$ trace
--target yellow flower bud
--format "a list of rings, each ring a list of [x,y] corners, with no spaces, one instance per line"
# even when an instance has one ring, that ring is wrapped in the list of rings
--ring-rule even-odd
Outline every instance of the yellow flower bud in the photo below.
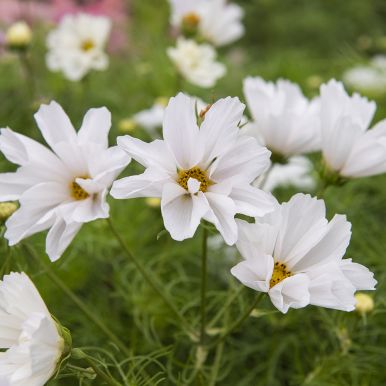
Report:
[[[119,121],[118,126],[119,131],[124,132],[129,132],[133,131],[136,127],[137,126],[135,121],[134,120],[129,118],[126,118]]]
[[[161,96],[161,97],[156,98],[155,103],[155,104],[160,105],[166,107],[168,105],[169,99],[169,98]]]
[[[370,313],[374,308],[374,302],[371,296],[368,295],[363,293],[358,293],[355,295],[356,301],[356,311],[363,315],[364,314]]]
[[[18,207],[16,203],[10,202],[2,202],[4,203],[0,203],[0,223],[3,222],[4,222],[16,211]]]
[[[31,43],[32,37],[32,32],[28,24],[22,21],[12,24],[6,32],[5,41],[8,47],[18,49],[25,48]]]
[[[146,198],[145,203],[146,201],[146,203],[149,207],[156,208],[160,207],[161,199],[159,198]]]

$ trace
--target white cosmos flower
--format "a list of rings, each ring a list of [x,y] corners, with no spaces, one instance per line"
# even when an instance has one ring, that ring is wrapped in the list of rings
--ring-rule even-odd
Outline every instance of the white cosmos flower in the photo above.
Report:
[[[106,201],[107,192],[113,181],[130,160],[124,152],[116,146],[108,149],[108,134],[111,124],[111,114],[106,108],[90,109],[85,115],[81,129],[77,133],[62,108],[55,101],[41,106],[35,117],[43,137],[52,150],[25,136],[8,129],[1,129],[0,142],[0,149],[8,160],[20,166],[15,173],[0,173],[0,201],[20,200],[20,208],[7,220],[5,236],[11,246],[33,234],[51,228],[47,235],[46,250],[52,261],[58,259],[84,223],[100,218],[107,218],[109,214],[109,207]]]
[[[205,88],[209,88],[214,86],[219,78],[225,75],[226,71],[225,65],[219,62],[216,62],[216,52],[214,48],[207,44],[198,44],[194,41],[185,39],[180,37],[177,41],[176,47],[170,47],[167,49],[167,53],[179,72],[186,80],[195,85]]]
[[[301,189],[311,190],[315,188],[316,184],[315,179],[311,176],[312,164],[307,157],[299,156],[294,156],[290,158],[286,164],[275,163],[267,173],[254,182],[254,185],[261,188],[266,191],[271,192],[278,187],[287,187],[289,186]]]
[[[351,225],[343,215],[337,215],[328,223],[324,202],[303,194],[296,194],[289,202],[278,206],[275,211],[251,224],[238,219],[239,239],[236,245],[244,260],[231,269],[231,273],[246,286],[261,292],[267,292],[274,306],[284,313],[290,308],[300,308],[310,304],[347,311],[354,310],[356,301],[354,295],[356,290],[373,290],[376,283],[372,273],[364,266],[354,263],[349,259],[342,259],[351,238]]]
[[[240,38],[244,33],[244,28],[241,22],[243,15],[241,7],[235,4],[230,4],[225,0],[170,0],[171,10],[171,23],[174,27],[191,32],[197,32],[198,38],[206,40],[216,46],[222,46],[233,42]]]
[[[380,94],[386,91],[386,55],[377,55],[370,61],[369,65],[356,66],[346,71],[343,75],[343,79],[346,84],[351,87],[359,91],[363,92],[367,92],[376,94]]]
[[[310,101],[303,95],[298,85],[286,80],[279,80],[275,83],[265,81],[259,77],[247,77],[243,83],[243,88],[248,108],[252,117],[253,124],[248,125],[248,134],[257,137],[263,143],[273,152],[273,156],[288,157],[315,151],[320,149],[320,131],[319,105],[318,98]]]
[[[323,159],[328,169],[348,178],[364,177],[386,172],[386,120],[379,121],[371,130],[367,130],[377,107],[374,101],[369,101],[355,92],[351,97],[346,92],[342,83],[332,80],[321,86],[321,126]]]
[[[25,273],[12,273],[5,276],[0,283],[0,316],[1,320],[0,331],[0,347],[7,350],[0,357],[0,384],[12,386],[43,386],[53,376],[59,361],[65,349],[65,341],[59,333],[56,324],[34,285]]]
[[[273,209],[272,197],[258,189],[251,186],[251,182],[262,173],[269,165],[270,152],[259,144],[254,138],[240,135],[238,127],[245,106],[236,98],[228,97],[215,102],[206,113],[200,128],[197,124],[194,99],[181,93],[171,99],[166,109],[163,124],[163,139],[147,143],[129,136],[119,137],[118,144],[147,169],[143,174],[124,178],[114,182],[111,192],[113,197],[122,199],[140,197],[161,197],[161,208],[165,226],[175,240],[182,240],[193,236],[201,220],[204,219],[214,224],[230,246],[237,241],[237,227],[234,219],[236,212],[251,216],[260,216]]]
[[[49,33],[47,39],[47,44],[48,52],[46,58],[48,68],[52,71],[61,71],[67,79],[74,81],[78,81],[93,70],[105,70],[108,66],[109,60],[105,51],[105,47],[109,37],[111,26],[111,21],[105,17],[80,13],[75,15],[66,15],[61,21],[57,28]]]

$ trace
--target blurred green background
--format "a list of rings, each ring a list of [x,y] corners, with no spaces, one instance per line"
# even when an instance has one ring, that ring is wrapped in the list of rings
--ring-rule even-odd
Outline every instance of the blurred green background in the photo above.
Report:
[[[44,266],[24,254],[21,247],[12,248],[11,260],[6,260],[6,242],[2,240],[3,270],[24,270],[32,276],[52,312],[73,333],[74,346],[89,346],[105,348],[100,357],[117,377],[127,372],[127,385],[200,385],[277,386],[281,385],[338,386],[380,386],[386,384],[386,297],[386,219],[386,175],[350,182],[342,188],[329,188],[325,197],[329,214],[345,213],[353,225],[353,237],[346,256],[373,269],[379,284],[374,296],[375,310],[364,318],[355,312],[349,314],[311,306],[282,315],[266,300],[259,306],[261,311],[248,319],[221,347],[209,353],[201,377],[192,377],[197,360],[196,344],[123,254],[104,220],[87,224],[58,263],[50,264],[44,252],[44,235],[33,236],[29,241],[39,252],[41,258],[118,336],[132,354],[128,360],[49,278]],[[220,58],[227,64],[228,72],[213,90],[205,90],[183,83],[182,90],[208,101],[229,95],[242,98],[242,79],[248,75],[258,75],[268,79],[287,78],[300,84],[306,95],[315,96],[321,83],[333,77],[339,79],[347,68],[366,62],[372,55],[386,53],[386,2],[382,0],[286,0],[239,0],[245,11],[246,34],[240,41],[220,50]],[[119,134],[118,121],[151,106],[156,97],[175,95],[179,89],[175,72],[164,50],[174,42],[169,29],[167,1],[161,0],[135,0],[129,3],[129,43],[125,52],[111,56],[110,68],[105,72],[91,74],[86,82],[72,83],[47,70],[44,62],[46,26],[36,26],[31,54],[37,93],[32,100],[16,55],[4,55],[0,60],[0,127],[8,127],[42,140],[32,116],[41,102],[54,99],[60,103],[78,128],[86,109],[106,105],[113,114],[112,144]],[[133,252],[149,270],[163,282],[165,289],[195,328],[199,328],[200,231],[193,239],[178,243],[165,234],[156,240],[163,227],[159,209],[150,207],[141,199],[118,201],[110,199],[112,220]],[[228,273],[236,261],[235,250],[213,243],[209,252],[209,321],[242,286]],[[232,307],[211,326],[213,333],[230,325],[250,303],[254,295],[253,291],[243,288]],[[386,95],[370,95],[378,104],[375,122],[386,116]],[[73,377],[51,381],[50,385],[75,385],[79,382]],[[280,189],[275,193],[279,200],[286,201],[296,190]],[[13,170],[11,165],[0,156],[0,171]],[[125,173],[138,173],[142,169],[133,162]],[[103,385],[98,377],[95,381],[84,379],[81,384]],[[136,128],[132,135],[148,139],[145,132]]]

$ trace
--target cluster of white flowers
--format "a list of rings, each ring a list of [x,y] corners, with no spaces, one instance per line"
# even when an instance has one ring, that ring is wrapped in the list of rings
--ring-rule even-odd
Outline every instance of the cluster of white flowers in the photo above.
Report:
[[[279,185],[291,184],[306,189],[313,189],[316,183],[309,175],[312,165],[305,154],[318,151],[322,154],[323,176],[328,183],[386,173],[386,119],[368,130],[377,106],[358,94],[348,95],[341,83],[334,80],[320,86],[320,96],[308,100],[297,85],[286,80],[267,82],[258,77],[244,79],[243,90],[251,119],[248,123],[243,113],[246,106],[238,98],[226,97],[208,105],[198,98],[180,92],[167,103],[158,101],[148,110],[137,113],[132,119],[156,137],[154,130],[162,126],[162,138],[148,143],[129,135],[118,137],[116,146],[109,147],[108,136],[111,125],[111,114],[105,107],[89,109],[78,132],[62,108],[55,102],[41,106],[34,118],[49,148],[8,128],[0,128],[0,150],[11,163],[18,165],[16,172],[0,173],[0,202],[6,203],[0,217],[1,224],[5,221],[5,237],[11,246],[34,234],[47,230],[46,251],[52,262],[60,258],[84,223],[109,217],[108,194],[117,199],[145,198],[159,200],[165,228],[174,240],[180,241],[193,237],[203,220],[212,223],[228,246],[236,245],[243,259],[230,270],[240,282],[254,290],[267,293],[276,308],[285,314],[291,308],[301,308],[310,304],[345,311],[355,310],[357,290],[374,290],[377,282],[367,268],[344,257],[351,235],[351,225],[344,215],[336,215],[328,222],[324,200],[300,193],[281,205],[269,192]],[[67,333],[51,316],[34,285],[24,273],[11,273],[0,280],[0,346],[6,350],[0,357],[0,385],[25,386],[42,386],[52,377],[69,349]],[[181,75],[191,83],[204,88],[213,87],[226,71],[225,66],[216,61],[216,47],[231,43],[243,35],[241,8],[224,0],[171,0],[171,25],[180,33],[176,47],[168,48],[167,53]],[[112,23],[105,17],[78,14],[64,17],[57,28],[48,35],[47,66],[54,71],[61,71],[70,80],[79,81],[92,70],[102,70],[108,67],[108,57],[104,51]],[[25,26],[19,26],[7,36],[14,45],[29,44]],[[133,158],[145,168],[142,174],[116,179]],[[252,222],[236,219],[237,215],[249,216]]]
[[[266,110],[260,116],[258,109],[253,110],[254,123],[246,130],[239,130],[245,106],[236,98],[226,97],[197,112],[197,99],[181,93],[171,99],[163,113],[163,138],[147,143],[127,135],[118,138],[118,146],[109,147],[107,138],[111,123],[110,112],[105,108],[91,109],[86,114],[81,128],[77,133],[62,108],[55,102],[42,106],[34,116],[43,136],[52,150],[27,137],[7,129],[1,129],[0,149],[9,160],[20,167],[14,172],[0,174],[0,201],[19,200],[20,206],[7,220],[5,236],[11,246],[33,234],[48,229],[46,251],[52,261],[58,259],[84,223],[110,216],[106,196],[111,185],[111,195],[118,199],[142,197],[161,199],[161,210],[165,226],[172,238],[178,241],[193,237],[202,219],[212,223],[228,245],[236,244],[244,260],[231,269],[232,274],[248,287],[267,293],[275,306],[285,314],[289,308],[300,308],[310,304],[347,311],[355,309],[357,290],[373,290],[376,283],[372,273],[365,267],[343,258],[351,236],[351,225],[343,215],[337,215],[329,222],[326,218],[325,202],[304,194],[296,194],[289,202],[280,205],[271,194],[252,185],[269,168],[271,153],[259,140],[274,150],[277,155],[292,160],[300,154],[317,148],[308,131],[320,141],[325,163],[344,176],[364,176],[386,171],[385,124],[381,122],[372,130],[366,131],[376,106],[357,95],[348,96],[341,85],[334,80],[322,86],[318,106],[306,100],[297,87],[286,82],[279,82],[277,86],[258,81],[250,88],[252,80],[247,80],[248,104],[255,106],[252,92],[256,92]],[[52,375],[65,349],[61,330],[53,321],[32,284],[24,274],[13,274],[0,285],[0,304],[6,324],[14,326],[11,333],[8,328],[0,331],[3,347],[9,349],[0,359],[0,377],[10,384],[42,386]],[[133,157],[146,169],[142,174],[115,180]],[[236,213],[255,218],[254,224],[235,219]],[[31,363],[27,372],[18,373],[23,363]],[[323,121],[311,125],[318,113]],[[299,133],[300,129],[307,131],[304,140]],[[278,107],[273,107],[272,98],[277,98]],[[298,126],[294,125],[296,118],[302,123]],[[290,134],[292,141],[282,139]]]
[[[273,178],[274,184],[270,183],[273,188],[282,183],[286,184],[288,180],[285,175],[289,173],[296,178],[291,183],[303,188],[305,184],[312,187],[313,183],[309,179],[304,182],[305,175],[310,168],[308,161],[299,161],[298,157],[310,152],[321,151],[323,156],[324,173],[330,178],[336,180],[370,176],[386,172],[386,120],[379,121],[372,129],[367,130],[375,112],[376,107],[375,102],[369,101],[358,94],[348,95],[341,83],[334,80],[320,86],[320,96],[309,101],[302,93],[297,85],[285,80],[280,80],[275,84],[257,77],[244,79],[244,93],[252,120],[241,129],[245,134],[254,136],[272,152]],[[293,168],[295,158],[299,167]]]
[[[176,47],[171,47],[166,51],[169,57],[176,67],[178,72],[189,82],[203,88],[211,88],[216,84],[217,80],[225,75],[226,71],[225,65],[216,61],[217,54],[214,47],[227,45],[239,39],[244,34],[244,28],[241,22],[243,15],[242,9],[237,4],[228,4],[226,0],[170,0],[171,12],[170,20],[171,24],[183,37],[180,36],[177,41]]]

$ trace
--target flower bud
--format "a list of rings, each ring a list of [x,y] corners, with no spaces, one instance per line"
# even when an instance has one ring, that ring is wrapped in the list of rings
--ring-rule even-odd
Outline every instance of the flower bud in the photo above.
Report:
[[[14,23],[10,26],[6,33],[5,40],[7,46],[12,49],[23,49],[27,48],[30,44],[32,39],[32,32],[28,24],[23,21]]]
[[[17,209],[18,207],[16,203],[10,202],[2,202],[4,203],[0,203],[0,223],[2,223],[6,221]]]
[[[126,118],[119,121],[118,126],[119,131],[124,132],[129,132],[133,131],[136,127],[137,126],[135,120],[128,118]]]
[[[149,207],[156,208],[160,207],[161,200],[159,199],[161,198],[146,198],[145,203],[146,201],[146,203]]]
[[[356,301],[356,311],[361,314],[363,315],[371,312],[374,308],[374,302],[371,296],[368,295],[363,293],[358,293],[355,295]]]

